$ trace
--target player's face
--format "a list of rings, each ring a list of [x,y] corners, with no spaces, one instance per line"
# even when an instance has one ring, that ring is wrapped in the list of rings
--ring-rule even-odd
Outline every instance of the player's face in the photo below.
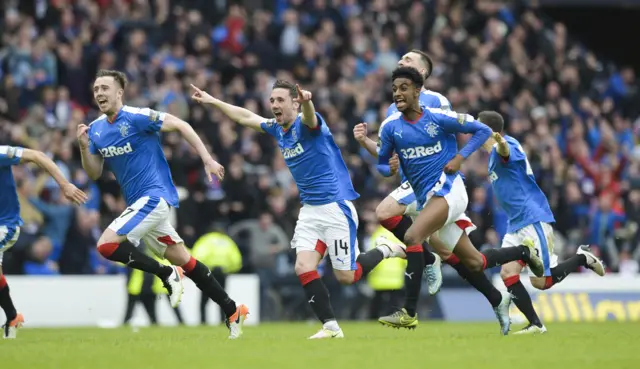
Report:
[[[121,102],[124,90],[122,88],[113,77],[105,76],[107,77],[100,77],[95,80],[93,88],[94,98],[97,105],[102,113],[111,113],[115,111],[119,102]]]
[[[294,102],[288,89],[281,88],[277,88],[272,90],[270,98],[271,110],[275,117],[278,124],[283,125],[289,124],[295,120],[298,112],[298,103]]]
[[[402,56],[402,57],[398,62],[398,66],[403,67],[411,67],[418,70],[424,77],[426,72],[426,68],[422,64],[421,60],[421,56],[417,53],[409,52]]]
[[[393,92],[393,98],[396,105],[398,111],[403,112],[415,107],[417,104],[420,92],[420,90],[414,85],[412,81],[406,78],[396,78],[393,82],[392,88]]]

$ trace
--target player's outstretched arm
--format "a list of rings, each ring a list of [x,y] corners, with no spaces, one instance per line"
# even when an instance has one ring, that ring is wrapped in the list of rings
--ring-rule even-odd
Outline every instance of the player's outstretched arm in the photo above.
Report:
[[[209,181],[212,181],[211,173],[217,176],[219,180],[222,180],[224,176],[224,167],[218,163],[213,159],[200,138],[191,126],[190,124],[168,113],[164,113],[164,118],[160,130],[164,132],[179,131],[181,134],[190,145],[196,149],[203,162]]]
[[[215,98],[206,92],[193,85],[190,86],[195,90],[192,96],[193,100],[201,104],[213,106],[221,110],[223,113],[236,122],[242,125],[253,129],[259,132],[264,132],[260,124],[268,120],[267,119],[248,110],[225,102]]]
[[[42,152],[29,149],[23,149],[21,160],[21,162],[33,162],[50,174],[58,184],[66,198],[76,204],[82,204],[87,201],[88,197],[85,193],[69,182],[64,176],[62,172],[54,162]]]
[[[82,124],[80,124],[77,129],[77,137],[81,154],[81,160],[83,168],[92,180],[97,180],[102,174],[104,160],[102,156],[92,153],[90,149],[90,144],[88,134],[89,126]]]
[[[354,133],[354,137],[358,143],[370,153],[374,157],[378,157],[378,147],[377,143],[368,137],[367,132],[367,123],[360,123],[355,126],[353,131]]]
[[[452,133],[459,133],[474,134],[467,143],[451,161],[446,165],[444,169],[446,173],[454,173],[459,170],[462,162],[483,145],[492,134],[492,130],[484,124],[474,119],[471,115],[465,114],[459,114],[453,111],[445,111],[438,109],[430,109],[431,113],[435,116],[436,120],[441,124],[445,131]]]
[[[312,129],[318,127],[318,122],[314,105],[311,101],[312,97],[312,93],[306,90],[302,90],[299,85],[296,85],[297,92],[298,96],[293,100],[300,103],[302,114],[302,123],[308,127]]]

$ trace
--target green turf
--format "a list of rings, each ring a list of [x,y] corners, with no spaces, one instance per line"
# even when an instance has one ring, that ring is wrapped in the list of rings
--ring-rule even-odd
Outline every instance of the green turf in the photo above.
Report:
[[[16,340],[0,340],[0,363],[1,368],[112,369],[142,368],[158,369],[251,368],[306,369],[361,368],[374,369],[415,368],[458,369],[507,368],[511,369],[638,368],[640,333],[640,323],[571,323],[550,325],[548,334],[541,336],[499,336],[498,324],[423,323],[414,331],[390,329],[373,323],[346,323],[342,325],[346,338],[321,341],[310,341],[305,338],[319,329],[317,325],[280,323],[245,328],[245,334],[241,340],[233,341],[226,340],[226,329],[222,327],[141,328],[137,333],[130,328],[106,329],[23,329]]]

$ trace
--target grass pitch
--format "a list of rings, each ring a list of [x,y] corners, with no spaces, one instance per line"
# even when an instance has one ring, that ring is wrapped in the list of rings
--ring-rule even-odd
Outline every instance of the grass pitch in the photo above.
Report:
[[[376,369],[415,368],[514,369],[568,369],[637,368],[639,356],[640,323],[573,323],[548,325],[549,333],[541,336],[500,336],[498,324],[479,324],[423,322],[415,331],[389,329],[376,323],[343,323],[346,339],[312,341],[305,339],[319,329],[319,325],[290,323],[268,324],[246,328],[242,339],[235,341],[226,340],[227,330],[223,327],[140,328],[137,332],[130,328],[106,329],[21,329],[17,340],[0,340],[0,360],[2,368],[21,369],[75,369],[79,368],[98,369],[188,368],[323,369],[359,368]]]

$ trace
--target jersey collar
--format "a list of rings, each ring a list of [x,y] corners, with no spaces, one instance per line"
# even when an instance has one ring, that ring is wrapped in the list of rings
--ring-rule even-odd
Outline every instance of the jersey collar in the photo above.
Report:
[[[422,112],[415,120],[411,121],[404,118],[404,115],[401,115],[403,121],[404,121],[410,124],[414,124],[418,122],[424,115],[425,111],[423,107]]]
[[[113,124],[116,120],[120,112],[124,107],[124,105],[123,105],[120,110],[118,110],[111,121],[107,115],[107,119],[106,119],[109,124]]]

